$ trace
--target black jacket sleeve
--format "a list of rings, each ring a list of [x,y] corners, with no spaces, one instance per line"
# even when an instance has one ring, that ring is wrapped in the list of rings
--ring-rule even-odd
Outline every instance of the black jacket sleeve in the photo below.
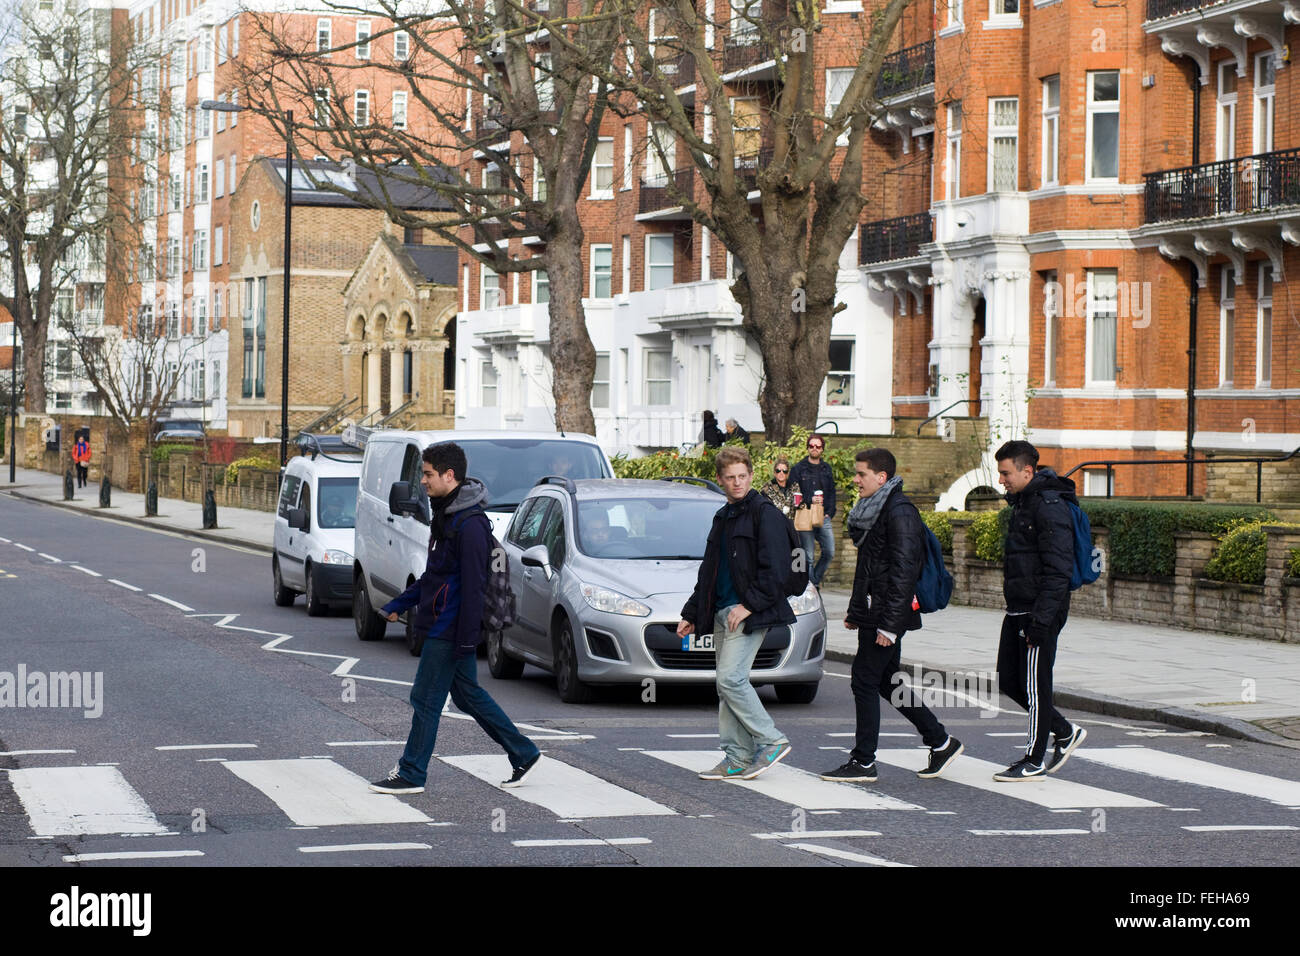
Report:
[[[456,654],[460,656],[472,653],[479,644],[491,539],[490,524],[485,515],[477,515],[464,522],[457,537],[457,554],[460,572],[460,607],[458,616],[456,640]]]
[[[1031,627],[1047,631],[1053,626],[1069,597],[1069,586],[1074,567],[1074,540],[1073,521],[1069,511],[1070,504],[1060,496],[1044,497],[1040,495],[1036,503],[1037,547],[1039,562],[1038,592],[1034,602]]]
[[[867,578],[865,565],[866,557],[864,550],[860,547],[857,553],[852,591],[845,619],[849,623],[859,628],[865,628],[872,624],[871,615],[873,609],[868,609],[869,582]]]
[[[709,569],[717,565],[718,535],[719,523],[716,517],[706,540],[705,554],[698,571],[696,587],[681,610],[681,619],[691,624],[703,633],[712,628],[712,621],[700,622],[697,618],[701,609],[700,605],[708,589],[713,583],[707,579],[710,575]]]
[[[920,516],[915,507],[907,502],[891,507],[884,518],[887,522],[887,550],[889,571],[885,579],[885,588],[877,620],[877,628],[897,634],[909,629],[912,616],[912,602],[921,567],[923,542]]]
[[[756,573],[742,596],[742,603],[752,614],[775,606],[777,602],[786,600],[785,585],[794,556],[790,553],[787,534],[782,524],[786,519],[767,499],[761,498],[751,506],[757,509]]]
[[[834,517],[836,510],[836,490],[833,471],[828,463],[823,462],[824,476],[824,493],[823,504],[825,517],[829,518]]]

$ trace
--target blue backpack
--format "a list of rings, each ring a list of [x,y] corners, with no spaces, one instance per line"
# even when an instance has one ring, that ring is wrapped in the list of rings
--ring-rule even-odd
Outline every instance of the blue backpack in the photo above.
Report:
[[[1100,569],[1094,559],[1094,549],[1090,522],[1085,512],[1076,502],[1067,502],[1070,507],[1074,539],[1074,563],[1069,586],[1071,591],[1078,590],[1082,585],[1095,582],[1100,576]],[[1044,500],[1050,500],[1052,496],[1059,497],[1053,492],[1048,492],[1044,494]]]
[[[920,573],[916,586],[915,595],[920,613],[933,613],[946,607],[950,600],[954,585],[954,579],[945,567],[940,543],[929,527],[923,524],[925,531],[924,550]]]

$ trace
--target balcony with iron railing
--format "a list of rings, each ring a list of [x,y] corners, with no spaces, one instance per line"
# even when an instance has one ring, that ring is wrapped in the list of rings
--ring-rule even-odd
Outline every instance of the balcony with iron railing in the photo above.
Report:
[[[1161,19],[1201,8],[1201,7],[1214,5],[1223,0],[1147,0],[1146,7],[1146,17],[1148,21]]]
[[[654,70],[641,70],[641,81],[648,84],[656,73],[666,76],[675,86],[683,86],[695,82],[696,67],[694,54],[664,47],[656,53]]]
[[[932,38],[931,40],[900,50],[885,57],[875,83],[875,97],[884,100],[904,92],[935,83],[935,46]]]
[[[682,198],[693,198],[695,175],[694,166],[669,172],[669,176],[641,181],[638,202],[638,214],[645,214],[680,206]]]
[[[739,153],[740,145],[737,146],[738,153],[735,157],[735,168],[745,182],[746,192],[753,192],[758,188],[757,179],[760,171],[770,165],[774,158],[774,146],[764,143],[756,153],[751,151]]]
[[[1287,207],[1300,206],[1300,149],[1289,149],[1145,174],[1144,210],[1146,223],[1152,223],[1226,216],[1256,215]]]
[[[865,265],[915,257],[920,255],[920,245],[932,241],[932,219],[928,212],[913,215],[875,221],[863,224],[860,228],[858,259],[860,265]]]
[[[474,131],[476,140],[500,138],[507,133],[499,113],[493,110],[479,110],[474,113]]]

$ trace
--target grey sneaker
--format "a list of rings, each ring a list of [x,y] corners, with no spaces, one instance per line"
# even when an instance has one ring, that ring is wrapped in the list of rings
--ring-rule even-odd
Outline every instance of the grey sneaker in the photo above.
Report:
[[[788,755],[792,748],[788,741],[759,748],[755,755],[754,759],[741,776],[743,780],[753,779],[767,770]]]
[[[1087,730],[1080,726],[1075,726],[1072,733],[1068,738],[1056,740],[1053,754],[1047,759],[1046,772],[1050,774],[1057,772],[1064,764],[1077,747],[1086,739]]]
[[[746,770],[745,766],[733,761],[729,758],[725,758],[714,767],[698,774],[699,778],[705,780],[717,780],[739,778]]]

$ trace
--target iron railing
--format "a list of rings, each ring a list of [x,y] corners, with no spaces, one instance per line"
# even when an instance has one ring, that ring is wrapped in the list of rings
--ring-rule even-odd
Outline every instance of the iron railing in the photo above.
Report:
[[[1186,466],[1218,464],[1239,463],[1253,463],[1256,467],[1256,504],[1262,501],[1262,465],[1266,463],[1279,463],[1288,461],[1300,454],[1300,446],[1288,454],[1278,457],[1221,457],[1124,460],[1102,460],[1082,462],[1060,476],[1066,479],[1075,472],[1085,468],[1103,466],[1106,470],[1106,498],[1112,497],[1113,474],[1115,466]]]
[[[875,83],[875,96],[880,100],[935,82],[935,48],[933,39],[898,51],[885,57]]]
[[[1146,11],[1146,19],[1149,21],[1161,19],[1212,5],[1220,0],[1147,0]]]
[[[664,55],[656,55],[653,70],[641,70],[642,82],[650,83],[655,72],[667,77],[677,86],[687,86],[695,81],[696,64],[694,54],[666,49]]]
[[[919,255],[919,246],[932,240],[932,221],[929,212],[866,223],[860,227],[859,258],[860,265],[913,257]]]
[[[1145,219],[1146,223],[1261,212],[1284,206],[1300,205],[1300,148],[1265,153],[1145,174]]]
[[[505,128],[498,113],[494,111],[478,111],[474,117],[475,139],[481,139],[500,134]]]
[[[671,171],[670,176],[660,180],[642,181],[638,201],[638,213],[648,213],[681,205],[682,198],[693,198],[694,167]]]

